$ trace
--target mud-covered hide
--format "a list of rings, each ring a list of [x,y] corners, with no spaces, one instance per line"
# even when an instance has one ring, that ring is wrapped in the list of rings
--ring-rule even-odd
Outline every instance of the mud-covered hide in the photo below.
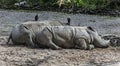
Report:
[[[102,39],[98,34],[96,31],[91,28],[87,27],[83,27],[71,26],[47,26],[47,27],[42,30],[44,31],[42,31],[37,34],[36,35],[36,39],[38,46],[48,47],[53,49],[68,48],[75,48],[76,44],[80,49],[90,49],[94,47],[94,46],[97,47],[103,48],[108,47],[110,42],[107,40]]]
[[[25,44],[29,46],[33,46],[31,47],[35,46],[34,41],[35,41],[34,37],[35,39],[35,35],[38,31],[39,33],[43,28],[40,27],[43,26],[62,26],[62,25],[59,21],[53,20],[46,20],[44,21],[34,21],[36,22],[32,21],[24,22],[24,23],[16,25],[12,30],[9,38],[7,44],[9,44],[10,38],[12,40],[13,44]]]

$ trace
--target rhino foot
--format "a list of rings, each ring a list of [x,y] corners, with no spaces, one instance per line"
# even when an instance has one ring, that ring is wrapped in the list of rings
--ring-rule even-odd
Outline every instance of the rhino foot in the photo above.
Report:
[[[55,50],[60,50],[63,49],[59,47]]]
[[[49,39],[48,47],[54,50],[61,50],[62,48],[58,46],[50,40]]]
[[[88,46],[87,50],[91,50],[95,48],[94,45],[88,45]]]

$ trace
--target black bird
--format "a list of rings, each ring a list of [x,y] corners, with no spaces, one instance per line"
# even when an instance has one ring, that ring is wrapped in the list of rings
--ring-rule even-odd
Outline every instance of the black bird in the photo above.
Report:
[[[68,23],[65,24],[70,25],[71,19],[69,18],[67,18]]]
[[[77,25],[80,26],[80,23]]]
[[[38,21],[38,14],[36,14],[35,17],[35,21]]]

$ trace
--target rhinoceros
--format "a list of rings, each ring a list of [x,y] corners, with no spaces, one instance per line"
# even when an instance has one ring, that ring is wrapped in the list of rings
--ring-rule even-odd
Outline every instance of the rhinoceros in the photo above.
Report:
[[[104,48],[108,47],[110,43],[110,41],[109,40],[105,40],[100,37],[102,36],[99,36],[96,30],[90,27],[84,26],[86,27],[74,26],[44,26],[46,27],[42,26],[43,27],[44,27],[41,32],[36,33],[35,40],[37,41],[35,41],[37,45],[37,46],[42,47],[50,48],[53,49],[58,50],[56,49],[67,48],[75,48],[75,46],[78,46],[80,50],[81,49],[91,49],[95,47]]]
[[[9,36],[7,44],[9,44],[10,38],[12,40],[13,44],[25,44],[32,47],[35,47],[35,44],[33,43],[35,35],[35,34],[43,29],[44,28],[40,26],[62,26],[62,25],[59,21],[53,20],[46,20],[44,21],[38,21],[36,22],[30,21],[20,24],[16,25],[12,30],[10,36]]]

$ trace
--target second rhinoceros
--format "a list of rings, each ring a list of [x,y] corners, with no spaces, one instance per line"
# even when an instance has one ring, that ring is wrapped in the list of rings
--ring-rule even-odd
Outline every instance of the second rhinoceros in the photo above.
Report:
[[[62,26],[62,25],[59,21],[53,20],[46,20],[44,21],[38,21],[36,22],[30,21],[20,24],[16,25],[12,30],[10,36],[9,36],[7,44],[9,43],[10,39],[12,40],[13,44],[25,44],[32,47],[35,47],[35,44],[33,43],[35,36],[36,33],[42,31],[43,27],[40,26]]]
[[[105,48],[109,46],[110,42],[109,40],[105,40],[101,38],[98,34],[96,30],[90,27],[86,27],[70,26],[43,26],[44,28],[43,30],[38,32],[35,37],[37,46],[42,47],[54,49],[57,50],[55,49],[68,48],[75,48],[75,46],[77,46],[81,49],[90,49],[96,47]]]

